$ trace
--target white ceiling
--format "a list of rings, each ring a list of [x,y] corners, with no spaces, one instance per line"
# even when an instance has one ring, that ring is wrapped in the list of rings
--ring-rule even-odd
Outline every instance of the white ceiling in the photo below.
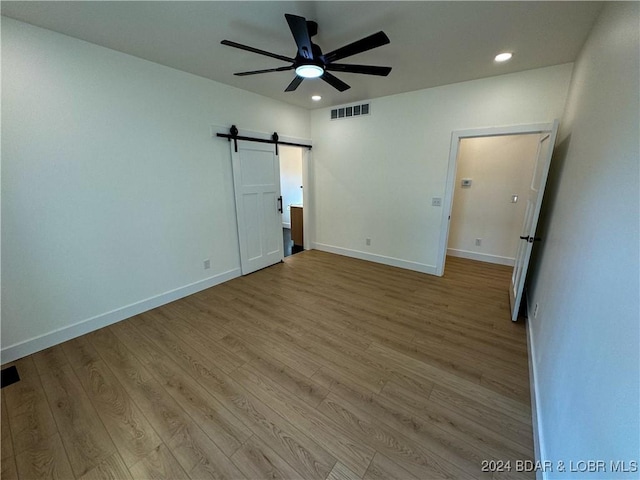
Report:
[[[2,1],[0,8],[3,15],[272,98],[307,108],[326,107],[409,91],[574,61],[602,6],[602,2],[450,2],[340,1],[288,2],[148,1],[22,2]],[[352,86],[341,94],[321,80],[305,80],[295,92],[282,92],[295,75],[290,71],[243,77],[232,76],[234,72],[284,66],[288,64],[278,60],[220,45],[221,40],[226,39],[294,58],[296,47],[284,17],[284,12],[300,15],[319,24],[319,31],[314,40],[325,53],[383,29],[392,44],[345,59],[341,63],[373,64],[394,67],[388,78],[342,73],[335,75]],[[514,51],[514,59],[504,64],[494,64],[493,57],[501,51]],[[322,102],[311,102],[311,94],[322,94]]]

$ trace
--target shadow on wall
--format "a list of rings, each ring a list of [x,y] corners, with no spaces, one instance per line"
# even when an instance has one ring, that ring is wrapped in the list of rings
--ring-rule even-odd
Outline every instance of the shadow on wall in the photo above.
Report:
[[[525,287],[526,291],[530,285],[535,284],[535,279],[537,275],[538,267],[541,263],[545,248],[544,249],[545,242],[548,238],[548,229],[553,210],[555,206],[568,152],[571,139],[570,133],[562,142],[555,147],[551,161],[537,228],[535,235],[543,240],[534,244],[531,256],[529,273],[526,280]]]

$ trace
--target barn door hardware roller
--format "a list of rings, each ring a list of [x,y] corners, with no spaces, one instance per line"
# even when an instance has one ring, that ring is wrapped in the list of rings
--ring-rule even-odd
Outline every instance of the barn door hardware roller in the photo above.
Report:
[[[311,149],[312,145],[281,141],[276,131],[274,132],[270,139],[263,139],[254,137],[242,136],[238,135],[239,131],[235,125],[232,125],[228,134],[222,133],[216,133],[217,137],[226,138],[230,141],[234,141],[234,148],[235,152],[238,152],[237,140],[249,141],[261,143],[275,144],[276,154],[278,156],[278,145],[296,146]]]

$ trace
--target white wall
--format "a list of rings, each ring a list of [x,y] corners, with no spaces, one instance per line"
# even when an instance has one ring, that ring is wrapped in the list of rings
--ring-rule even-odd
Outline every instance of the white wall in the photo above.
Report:
[[[308,111],[10,19],[2,18],[2,358],[3,362],[108,323],[239,274],[239,260],[229,145],[225,140],[211,137],[211,124],[237,125],[242,129],[273,132],[305,139],[310,136]],[[211,259],[211,270],[203,270],[203,260]]]
[[[640,194],[639,43],[640,5],[636,2],[606,4],[577,61],[544,203],[547,207],[541,225],[545,240],[539,244],[530,290],[530,308],[539,303],[538,317],[529,319],[542,458],[554,461],[605,460],[607,472],[573,474],[573,478],[638,478],[639,473],[613,474],[609,461],[638,461],[640,449],[640,369],[639,202]],[[569,477],[553,471],[547,478]]]
[[[303,150],[298,147],[279,146],[281,192],[283,199],[283,207],[282,219],[283,227],[287,228],[291,228],[290,221],[290,205],[303,205],[303,190],[301,187],[303,184],[302,161],[302,156]]]
[[[368,259],[435,274],[443,212],[441,207],[431,207],[431,197],[444,197],[451,137],[453,131],[473,128],[549,122],[562,114],[573,64],[558,66],[450,85],[371,100],[371,115],[331,121],[329,109],[314,110],[310,116],[314,141],[313,160],[316,248]],[[365,238],[371,238],[371,246],[366,245]]]
[[[482,261],[507,265],[513,265],[525,215],[527,195],[533,174],[539,138],[538,134],[469,138],[461,139],[458,153],[453,205],[451,216],[448,244],[448,254]],[[462,178],[472,179],[471,187],[461,187]],[[476,247],[475,242],[477,238],[481,238],[481,245]],[[512,202],[512,195],[518,195],[517,203]]]

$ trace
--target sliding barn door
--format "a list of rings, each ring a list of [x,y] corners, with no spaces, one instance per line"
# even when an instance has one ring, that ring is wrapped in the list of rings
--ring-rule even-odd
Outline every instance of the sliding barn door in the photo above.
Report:
[[[279,160],[274,145],[239,141],[237,153],[231,141],[234,186],[242,273],[244,275],[280,262],[284,258],[282,230]]]

